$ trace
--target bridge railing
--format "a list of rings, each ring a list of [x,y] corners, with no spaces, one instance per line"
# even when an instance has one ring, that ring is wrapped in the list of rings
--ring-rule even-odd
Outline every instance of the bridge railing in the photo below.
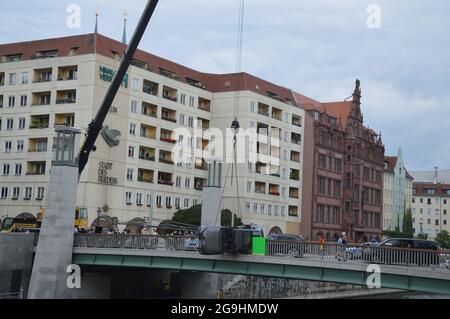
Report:
[[[450,269],[450,250],[423,250],[388,247],[368,246],[353,244],[341,245],[334,243],[328,243],[322,244],[315,242],[297,241],[299,242],[267,240],[266,245],[266,256],[285,257],[316,259],[332,261],[368,263],[377,263],[423,267],[433,267]],[[79,233],[74,235],[74,247],[79,248],[109,248],[155,250],[166,251],[197,251],[197,245],[198,239],[193,237],[173,236],[139,235],[115,234],[83,234]]]
[[[75,234],[74,239],[74,247],[81,248],[110,248],[133,249],[165,250],[196,250],[196,247],[191,243],[192,239],[180,236],[165,236],[165,237],[153,235],[135,235],[117,234],[113,235],[105,234]]]
[[[346,261],[358,261],[368,263],[379,263],[396,265],[419,266],[429,266],[450,269],[450,250],[425,250],[404,248],[367,246],[356,244],[352,244],[342,245],[334,243],[321,244],[316,242],[302,242],[276,241],[268,240],[266,244],[266,255],[275,256],[306,257],[314,259]]]

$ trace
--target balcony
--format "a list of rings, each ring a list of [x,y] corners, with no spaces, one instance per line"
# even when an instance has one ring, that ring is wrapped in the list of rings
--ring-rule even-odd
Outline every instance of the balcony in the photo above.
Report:
[[[149,183],[153,183],[154,176],[154,172],[153,170],[141,169],[139,167],[138,172],[138,182]]]
[[[158,96],[159,84],[151,81],[145,80],[143,82],[143,92],[149,94],[149,95]]]
[[[211,111],[211,101],[203,98],[199,97],[198,102],[198,109],[209,112]]]
[[[50,105],[51,99],[51,92],[49,91],[47,92],[40,92],[32,93],[32,106],[37,106]]]
[[[194,189],[200,191],[202,191],[205,183],[207,181],[203,178],[201,178],[195,177],[194,180]]]
[[[208,130],[210,127],[210,121],[206,119],[200,118],[198,118],[197,121],[197,128],[204,130]]]
[[[291,169],[290,172],[290,179],[292,180],[299,181],[300,179],[300,174],[299,170],[295,169]]]
[[[292,125],[294,125],[300,127],[302,126],[302,117],[294,115],[292,117]]]
[[[177,90],[166,86],[164,86],[163,89],[163,98],[176,102],[177,102]]]
[[[258,122],[257,125],[257,132],[258,134],[268,136],[269,134],[269,126],[266,124]]]
[[[39,51],[32,55],[31,59],[41,59],[54,58],[58,57],[58,50],[49,50],[45,51]]]
[[[265,104],[261,103],[258,103],[258,114],[269,117],[269,106]]]
[[[168,121],[175,123],[177,122],[177,118],[176,111],[164,107],[162,108],[161,117],[162,119]]]
[[[143,124],[141,124],[140,131],[140,137],[151,139],[156,139],[156,127],[150,126]]]
[[[69,66],[59,67],[58,70],[58,81],[62,81],[77,80],[77,78],[78,66],[74,65],[75,66]]]
[[[296,133],[291,133],[291,143],[299,145],[301,145],[302,139],[301,135]]]
[[[256,164],[256,173],[261,174],[267,174],[268,172],[268,165],[266,163],[258,162]]]
[[[27,171],[26,175],[45,175],[46,171],[46,162],[44,161],[32,161],[27,163]]]
[[[60,114],[55,114],[55,121],[54,125],[57,126],[63,126],[70,127],[74,127],[75,121],[75,113],[64,113]]]
[[[255,182],[255,193],[264,194],[266,194],[266,184],[263,182]]]
[[[142,104],[141,114],[147,116],[155,118],[157,118],[157,112],[158,108],[157,105],[151,104],[144,102]]]
[[[207,168],[207,164],[205,160],[204,159],[196,158],[195,163],[195,168],[200,170],[204,170],[206,171],[208,167]]]
[[[167,185],[172,186],[173,184],[172,180],[173,174],[164,172],[159,172],[158,175],[158,184],[165,185]]]
[[[31,116],[31,123],[29,127],[31,129],[45,129],[49,127],[49,115],[33,115],[35,116]]]
[[[34,78],[33,82],[36,83],[51,82],[52,80],[52,68],[44,68],[40,69],[35,69],[33,73],[34,73]]]
[[[173,72],[162,68],[160,68],[160,74],[171,79],[179,81],[181,80],[180,77],[177,76],[176,73]]]
[[[202,89],[206,89],[206,88],[200,81],[187,77],[186,78],[186,83],[192,86],[194,86]]]
[[[137,59],[132,59],[130,64],[136,67],[146,70],[150,70],[148,63],[147,63],[143,61],[141,61]]]
[[[56,104],[71,104],[76,103],[76,90],[60,90],[62,91],[57,91],[57,95]]]
[[[40,153],[47,152],[47,143],[48,139],[46,138],[31,138],[28,143],[29,147],[28,152],[33,153],[39,152]]]
[[[155,149],[142,146],[140,146],[139,151],[139,159],[149,161],[155,161]]]
[[[269,184],[269,195],[278,196],[280,196],[279,185],[275,184]]]
[[[300,163],[300,152],[295,151],[291,151],[290,156],[290,160],[294,162]]]
[[[173,132],[170,130],[165,129],[161,129],[161,133],[160,140],[167,143],[175,144],[177,141],[174,139],[172,137]]]
[[[290,187],[289,190],[289,197],[291,198],[298,199],[299,197],[299,190],[298,188]]]
[[[298,206],[292,206],[290,205],[288,209],[288,215],[292,217],[298,217]]]
[[[175,164],[174,163],[174,161],[172,159],[172,153],[168,151],[160,150],[159,153],[159,162],[171,165]]]
[[[274,107],[272,107],[272,118],[277,120],[282,121],[282,110]]]

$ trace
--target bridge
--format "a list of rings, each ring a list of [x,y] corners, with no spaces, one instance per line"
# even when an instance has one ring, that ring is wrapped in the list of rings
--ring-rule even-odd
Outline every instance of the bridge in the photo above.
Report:
[[[296,242],[266,241],[266,256],[223,254],[225,255],[201,255],[196,251],[195,240],[184,237],[167,237],[130,235],[76,234],[74,240],[73,263],[80,265],[97,266],[123,267],[234,274],[276,277],[291,279],[331,282],[360,285],[366,285],[373,268],[368,267],[375,264],[379,267],[381,288],[387,288],[425,292],[450,294],[450,250],[432,251],[351,245],[321,244],[310,242]]]

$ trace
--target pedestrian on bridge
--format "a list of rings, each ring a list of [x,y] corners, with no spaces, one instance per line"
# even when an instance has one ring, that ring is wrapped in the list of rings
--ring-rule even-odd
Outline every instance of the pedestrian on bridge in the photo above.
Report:
[[[320,233],[319,243],[319,247],[321,258],[324,259],[324,248],[325,240],[322,233],[321,235]]]

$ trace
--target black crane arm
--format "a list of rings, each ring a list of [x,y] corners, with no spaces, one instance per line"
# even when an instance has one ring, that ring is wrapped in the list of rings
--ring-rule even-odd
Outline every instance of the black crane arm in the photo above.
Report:
[[[79,176],[83,172],[100,131],[102,130],[104,121],[115,98],[133,58],[140,42],[147,27],[159,1],[160,0],[149,0],[135,31],[128,47],[127,48],[121,61],[119,67],[109,88],[95,117],[89,125],[87,131],[86,139],[80,151],[79,158]]]

